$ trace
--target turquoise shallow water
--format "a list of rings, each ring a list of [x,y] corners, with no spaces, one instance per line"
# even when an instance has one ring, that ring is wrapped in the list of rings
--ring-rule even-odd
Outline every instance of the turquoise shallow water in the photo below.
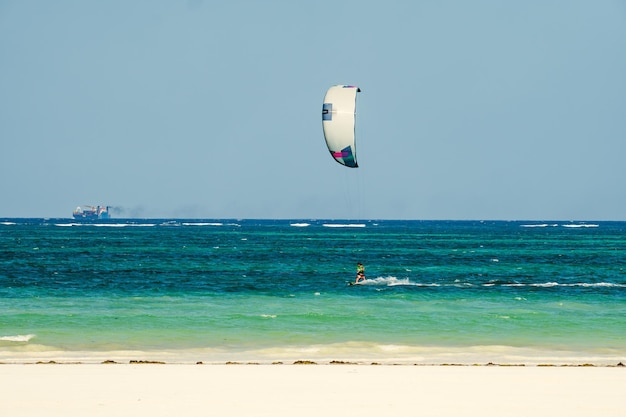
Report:
[[[184,361],[334,359],[419,362],[466,361],[493,357],[502,361],[590,361],[612,363],[626,358],[626,222],[520,222],[261,220],[112,220],[105,223],[78,224],[65,219],[0,219],[0,361],[21,361],[56,358],[135,357]],[[350,286],[358,260],[365,264],[367,279],[363,285]]]

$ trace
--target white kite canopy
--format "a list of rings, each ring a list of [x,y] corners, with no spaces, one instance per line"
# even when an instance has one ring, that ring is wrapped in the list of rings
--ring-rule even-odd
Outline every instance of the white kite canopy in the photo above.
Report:
[[[356,156],[355,137],[356,99],[356,93],[361,91],[358,87],[346,85],[337,85],[329,88],[324,98],[322,116],[324,134],[327,146],[333,158],[339,163],[348,167],[354,168],[358,167]]]

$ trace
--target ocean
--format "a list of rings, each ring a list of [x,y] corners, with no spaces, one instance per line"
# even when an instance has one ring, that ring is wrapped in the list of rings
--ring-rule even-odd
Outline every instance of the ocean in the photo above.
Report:
[[[514,221],[271,220],[229,219],[207,220],[157,219],[115,219],[93,223],[78,223],[69,219],[0,219],[0,363],[136,361],[140,360],[179,363],[222,363],[226,362],[291,363],[295,361],[418,364],[494,363],[509,364],[615,364],[626,360],[626,222]],[[365,264],[366,281],[353,286],[357,261]]]

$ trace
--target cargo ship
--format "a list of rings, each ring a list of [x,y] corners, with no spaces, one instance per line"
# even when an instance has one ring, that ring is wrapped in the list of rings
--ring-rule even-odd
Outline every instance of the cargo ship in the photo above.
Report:
[[[77,220],[96,220],[109,219],[109,210],[110,206],[78,206],[73,212],[73,218]]]

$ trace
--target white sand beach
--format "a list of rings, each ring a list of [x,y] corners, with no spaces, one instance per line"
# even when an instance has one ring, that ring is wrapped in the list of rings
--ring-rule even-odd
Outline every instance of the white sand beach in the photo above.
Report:
[[[432,416],[604,416],[626,416],[626,404],[623,395],[626,384],[626,368],[612,366],[450,366],[372,365],[335,364],[311,365],[90,364],[2,364],[0,368],[0,415],[11,416],[157,416],[376,416],[409,415]]]

